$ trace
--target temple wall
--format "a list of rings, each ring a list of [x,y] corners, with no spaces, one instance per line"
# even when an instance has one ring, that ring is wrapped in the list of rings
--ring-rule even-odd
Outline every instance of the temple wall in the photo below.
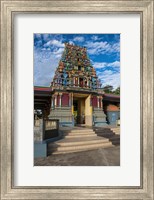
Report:
[[[62,96],[62,106],[68,106],[69,104],[69,94],[65,93],[63,93]]]
[[[49,119],[58,119],[59,121],[59,125],[61,126],[65,125],[69,126],[73,126],[74,124],[73,118],[72,115],[71,107],[57,107],[53,109],[52,109],[49,116],[48,115]]]
[[[93,108],[93,125],[96,126],[106,126],[107,125],[106,116],[103,110],[99,108]]]
[[[97,96],[93,96],[92,99],[92,105],[93,107],[97,107]]]

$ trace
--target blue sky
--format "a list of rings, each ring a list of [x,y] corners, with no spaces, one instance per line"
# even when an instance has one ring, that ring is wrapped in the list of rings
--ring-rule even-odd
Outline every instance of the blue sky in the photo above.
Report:
[[[102,83],[102,86],[111,85],[115,88],[120,86],[120,34],[34,34],[34,86],[50,86],[50,82],[51,82],[54,75],[55,70],[58,65],[60,59],[64,48],[64,42],[68,42],[75,45],[84,46],[87,48],[88,55],[90,59],[91,63],[96,70],[96,72]]]

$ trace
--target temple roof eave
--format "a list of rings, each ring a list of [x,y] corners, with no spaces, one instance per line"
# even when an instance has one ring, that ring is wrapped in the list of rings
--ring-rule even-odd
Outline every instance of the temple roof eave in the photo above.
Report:
[[[53,88],[53,93],[57,92],[61,92],[66,93],[64,92],[72,93],[76,93],[87,94],[98,95],[101,96],[99,95],[103,96],[103,92],[101,92],[94,90],[83,89],[79,88],[81,89],[77,88],[64,88],[62,89],[58,88],[60,89],[56,88],[54,90]]]

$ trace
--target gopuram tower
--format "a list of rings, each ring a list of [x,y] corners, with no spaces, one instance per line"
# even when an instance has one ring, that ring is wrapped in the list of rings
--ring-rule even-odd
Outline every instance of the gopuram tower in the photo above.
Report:
[[[94,68],[91,64],[89,59],[87,55],[87,51],[85,47],[76,46],[65,42],[65,48],[58,66],[55,72],[55,74],[51,83],[52,93],[53,93],[51,101],[51,109],[49,119],[59,119],[60,126],[74,126],[78,124],[84,124],[87,126],[101,126],[106,125],[106,115],[104,114],[102,102],[103,94],[101,87],[101,83],[97,77],[96,72]]]

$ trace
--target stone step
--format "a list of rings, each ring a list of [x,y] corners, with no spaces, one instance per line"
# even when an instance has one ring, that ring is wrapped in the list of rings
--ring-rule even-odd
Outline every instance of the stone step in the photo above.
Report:
[[[85,135],[79,134],[75,134],[77,135],[73,134],[71,135],[64,135],[65,138],[76,138],[89,137],[95,137],[95,135],[93,134],[83,134]]]
[[[102,143],[109,142],[109,139],[96,137],[95,139],[91,140],[87,139],[89,140],[76,141],[76,139],[74,140],[68,139],[64,139],[60,141],[56,142],[55,143],[51,145],[51,149],[52,147],[69,146],[83,145],[92,144],[97,144]],[[50,148],[50,145],[49,146]]]
[[[82,136],[87,135],[95,135],[95,132],[80,132],[72,133],[74,132],[69,132],[67,133],[63,133],[64,136],[71,135],[69,136],[80,135]]]
[[[102,136],[103,137],[110,138],[114,136],[116,134],[112,133],[114,132],[106,133],[100,132],[102,133],[96,133],[97,135],[101,137]]]
[[[116,130],[120,130],[120,127],[112,127],[109,129]]]
[[[51,155],[64,154],[74,153],[81,152],[90,151],[94,149],[102,148],[103,147],[98,147],[94,148],[91,148],[87,149],[89,148],[85,149],[78,149],[72,150],[62,151],[48,152],[48,156],[49,155],[53,154]],[[104,144],[103,148],[107,148],[113,147],[113,145],[109,146],[111,145],[107,145],[105,146]]]
[[[120,128],[109,128],[112,130],[120,130]]]
[[[120,145],[120,139],[116,139],[112,140],[111,138],[110,143],[111,141],[113,145]]]
[[[100,133],[100,132],[107,133],[111,133],[112,132],[113,134],[113,131],[109,129],[104,129],[106,130],[100,129],[96,130],[94,130],[95,132]]]
[[[109,139],[111,140],[120,140],[120,136],[118,135],[114,135],[114,136]]]
[[[92,130],[81,130],[83,131],[79,130],[73,130],[69,131],[63,131],[63,133],[68,134],[66,133],[78,134],[81,133],[79,134],[90,133],[96,133]]]
[[[48,148],[48,153],[53,153],[55,154],[57,152],[64,153],[65,151],[65,153],[69,151],[69,152],[72,151],[70,152],[74,151],[75,152],[79,150],[85,150],[96,149],[100,147],[103,148],[107,147],[111,147],[112,145],[112,143],[110,142],[101,142],[103,143],[91,144],[82,145],[74,146],[61,147],[53,148]]]
[[[118,129],[114,128],[116,129],[111,129],[114,133],[119,135],[120,133],[120,129],[116,128]]]
[[[82,152],[92,150],[90,149],[83,149],[85,150],[81,149],[79,150],[75,150],[65,151],[61,152],[59,151],[51,152],[53,153],[48,152],[48,155],[53,154],[51,155],[63,154],[67,154],[71,153]]]

